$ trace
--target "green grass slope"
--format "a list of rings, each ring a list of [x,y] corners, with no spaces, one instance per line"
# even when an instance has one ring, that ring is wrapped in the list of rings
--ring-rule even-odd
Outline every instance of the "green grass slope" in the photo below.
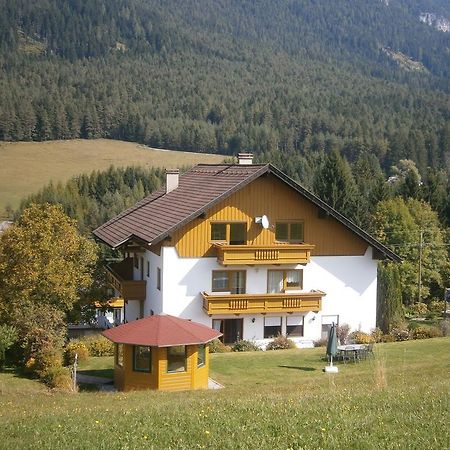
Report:
[[[7,205],[14,207],[18,206],[22,198],[37,191],[51,180],[55,182],[66,181],[70,178],[82,173],[89,173],[94,170],[103,170],[112,165],[118,167],[135,165],[172,168],[200,163],[217,163],[223,161],[223,156],[206,154],[152,149],[135,143],[102,139],[95,140],[77,140],[38,142],[0,143],[0,216]]]
[[[100,449],[148,448],[159,449],[338,449],[443,449],[449,447],[450,437],[449,419],[450,363],[450,338],[376,345],[376,359],[354,364],[340,365],[340,373],[335,375],[322,373],[324,363],[321,359],[325,349],[295,350],[258,353],[212,355],[211,376],[225,385],[223,390],[173,393],[144,392],[63,394],[31,389],[28,380],[15,379],[11,385],[11,374],[0,374],[0,439],[4,448],[13,449],[43,448]],[[104,360],[106,370],[113,363],[110,357]],[[99,369],[97,360],[92,367]],[[18,387],[23,382],[23,393]]]

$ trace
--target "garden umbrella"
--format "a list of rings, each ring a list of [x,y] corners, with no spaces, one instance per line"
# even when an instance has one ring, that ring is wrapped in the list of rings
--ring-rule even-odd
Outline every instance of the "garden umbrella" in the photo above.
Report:
[[[333,357],[336,356],[337,352],[337,336],[336,327],[335,323],[333,323],[329,331],[328,336],[327,348],[326,352],[327,354],[330,358],[330,366],[326,367],[325,370],[327,372],[336,372],[338,371],[337,367],[333,367]]]

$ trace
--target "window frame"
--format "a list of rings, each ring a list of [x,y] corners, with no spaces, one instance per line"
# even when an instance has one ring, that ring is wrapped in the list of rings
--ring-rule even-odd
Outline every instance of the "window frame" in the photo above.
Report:
[[[245,270],[227,270],[215,269],[217,270],[212,270],[211,279],[211,292],[214,293],[223,293],[228,292],[233,293],[233,290],[231,284],[232,276],[231,278],[230,274],[235,273],[242,273],[243,275],[244,281],[243,286],[244,284],[243,291],[245,292],[239,292],[234,294],[245,294],[246,292],[247,276],[247,271]],[[228,277],[227,284],[227,288],[223,290],[218,290],[214,289],[214,274],[217,273],[227,273]]]
[[[213,244],[216,243],[225,243],[229,245],[247,245],[248,239],[248,222],[244,221],[238,221],[210,221],[209,234],[209,242]],[[235,225],[237,224],[245,226],[245,238],[243,244],[230,244],[231,232],[231,225]],[[217,224],[218,225],[225,225],[225,239],[213,239],[212,234],[212,227]]]
[[[205,366],[206,364],[206,344],[198,344],[197,349],[197,368],[200,368]],[[203,358],[200,357],[201,353],[203,357]],[[202,353],[201,351],[202,348]]]
[[[287,316],[286,319],[286,336],[289,337],[304,337],[304,316],[295,316],[293,317],[297,317],[301,318],[301,324],[294,325],[290,325],[288,324],[290,316]],[[301,327],[301,330],[300,334],[296,333],[289,332],[289,328],[293,328],[292,327],[298,328],[296,327]]]
[[[283,288],[281,293],[285,293],[291,291],[296,291],[303,290],[304,280],[303,271],[304,273],[303,269],[268,269],[267,272],[267,293],[270,293],[269,286],[269,273],[272,272],[282,272],[283,274]],[[291,287],[287,286],[287,272],[296,272],[298,271],[300,274],[300,286],[298,287]]]
[[[116,346],[115,351],[115,365],[116,365],[122,368],[124,367],[124,344],[118,343],[116,343],[115,346]]]
[[[150,346],[134,345],[133,346],[133,371],[135,372],[152,373],[152,349]],[[141,369],[136,367],[136,361],[137,349],[143,347],[141,348],[146,348],[148,349],[150,354],[149,365],[148,369]]]
[[[300,244],[305,242],[304,238],[305,232],[304,225],[304,221],[300,220],[284,220],[282,221],[277,221],[275,224],[275,241],[278,242],[289,243],[296,244],[294,243]],[[277,225],[287,225],[288,228],[287,233],[288,234],[287,239],[281,239],[277,237]],[[301,225],[301,239],[296,239],[292,238],[292,225]]]
[[[167,347],[166,352],[166,356],[167,366],[166,370],[168,374],[172,374],[185,373],[187,372],[187,353],[188,347],[185,345],[178,345],[180,346],[175,346]],[[169,370],[169,360],[170,350],[177,347],[184,347],[184,370]]]
[[[266,339],[272,339],[277,337],[277,336],[282,334],[282,330],[283,324],[282,316],[271,316],[267,317],[264,317],[263,326],[263,338]],[[275,326],[276,325],[266,325],[266,319],[273,319],[275,318],[279,318],[280,320],[280,324]],[[266,328],[274,329],[272,328],[277,328],[277,332],[275,333],[266,333]]]

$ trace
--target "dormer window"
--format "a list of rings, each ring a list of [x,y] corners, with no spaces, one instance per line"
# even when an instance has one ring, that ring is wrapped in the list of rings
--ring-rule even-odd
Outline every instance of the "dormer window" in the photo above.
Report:
[[[280,242],[299,243],[304,242],[304,226],[303,222],[277,222],[275,226],[275,239]]]
[[[231,245],[245,245],[247,240],[247,224],[244,222],[233,222],[229,223],[223,222],[211,222],[211,232],[210,237],[211,241],[227,243]]]

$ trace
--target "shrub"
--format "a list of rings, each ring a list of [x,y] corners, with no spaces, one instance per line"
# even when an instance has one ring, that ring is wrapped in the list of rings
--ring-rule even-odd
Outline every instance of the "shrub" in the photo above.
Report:
[[[383,334],[380,328],[377,327],[373,329],[371,333],[371,338],[372,336],[373,341],[377,343],[382,342],[382,338]]]
[[[271,341],[267,346],[266,349],[269,350],[276,350],[289,349],[296,348],[296,346],[295,342],[283,335],[279,335]]]
[[[444,320],[440,322],[439,325],[442,335],[446,337],[450,336],[450,320]]]
[[[395,337],[391,334],[383,334],[381,337],[381,342],[385,343],[394,342],[395,342]]]
[[[68,391],[73,391],[73,384],[71,376],[70,369],[65,367],[60,366],[58,367],[51,367],[43,379],[46,384],[50,387],[56,389]]]
[[[442,300],[435,300],[431,301],[428,308],[431,312],[438,313],[442,314],[444,310],[445,306],[445,302]]]
[[[390,334],[393,337],[395,341],[405,341],[410,339],[410,331],[404,328],[393,328]]]
[[[212,353],[223,353],[230,352],[231,348],[222,343],[219,339],[215,339],[209,343],[209,352]]]
[[[354,331],[356,332],[352,332],[349,336],[349,338],[357,344],[367,344],[375,342],[375,339],[369,334],[365,333],[361,331]]]
[[[413,339],[424,339],[442,336],[442,334],[439,328],[435,327],[423,326],[419,326],[413,330],[411,334]]]
[[[37,353],[35,356],[35,361],[33,367],[33,371],[41,378],[45,379],[48,374],[55,368],[62,367],[62,359],[61,352],[57,350],[47,350]]]
[[[339,342],[343,344],[346,343],[350,330],[350,326],[347,324],[344,324],[337,326],[336,330],[337,334],[337,339],[338,337]]]
[[[13,346],[13,344],[17,341],[18,337],[18,333],[15,327],[7,325],[0,325],[0,369],[3,367],[5,359],[5,354],[8,349]]]
[[[411,313],[415,316],[422,316],[426,314],[428,310],[428,308],[426,304],[422,302],[418,302],[412,305],[411,305],[410,309]]]
[[[114,343],[102,336],[93,336],[84,339],[81,341],[87,348],[89,355],[97,357],[104,356],[114,356]]]
[[[327,338],[321,338],[321,339],[314,341],[314,347],[323,347],[327,345]]]
[[[88,359],[89,355],[89,351],[87,347],[84,342],[77,340],[71,340],[66,346],[64,350],[64,365],[68,366],[73,364],[75,359],[75,354],[79,355],[78,356],[78,361],[84,361]]]
[[[255,351],[259,351],[261,350],[258,345],[254,342],[246,340],[241,340],[237,342],[232,346],[232,351],[235,352],[244,352]]]

